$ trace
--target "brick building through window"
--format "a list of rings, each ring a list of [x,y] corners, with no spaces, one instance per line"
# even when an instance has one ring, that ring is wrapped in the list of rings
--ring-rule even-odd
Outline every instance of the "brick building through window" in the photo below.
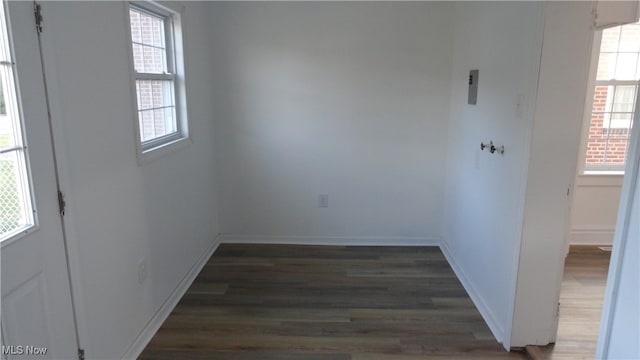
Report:
[[[602,30],[591,116],[588,134],[584,171],[623,171],[635,109],[636,98],[640,76],[640,23],[635,23]]]
[[[173,11],[159,4],[148,2],[136,2],[129,5],[132,68],[135,78],[135,84],[138,130],[136,134],[139,142],[138,155],[140,161],[153,152],[157,155],[190,142],[187,121],[185,79],[180,14]]]

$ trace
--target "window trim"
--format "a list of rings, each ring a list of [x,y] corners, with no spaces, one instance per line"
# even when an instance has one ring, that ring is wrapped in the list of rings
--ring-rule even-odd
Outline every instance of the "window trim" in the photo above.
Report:
[[[0,1],[0,10],[5,21],[5,29],[1,29],[0,31],[5,32],[7,38],[6,49],[10,58],[10,64],[3,64],[11,69],[8,70],[12,79],[12,94],[4,93],[5,102],[12,98],[13,99],[12,110],[16,115],[14,131],[18,131],[20,135],[19,143],[14,144],[14,147],[2,149],[3,153],[14,152],[23,154],[18,156],[18,161],[21,165],[20,167],[21,177],[23,177],[21,192],[26,201],[23,205],[25,206],[24,212],[27,217],[27,223],[0,236],[0,249],[31,233],[38,231],[40,227],[35,196],[27,136],[26,131],[19,77],[17,70],[15,51],[13,40],[10,14],[7,1]],[[7,117],[9,112],[9,107],[7,107]],[[4,46],[1,42],[0,46]]]
[[[620,165],[613,165],[609,164],[599,165],[587,165],[586,161],[589,138],[589,131],[591,124],[594,97],[596,85],[636,85],[640,93],[640,82],[635,80],[597,80],[597,76],[603,32],[603,29],[596,29],[593,38],[591,60],[587,85],[587,91],[583,113],[582,135],[581,136],[579,154],[578,175],[583,176],[623,176],[626,164]],[[637,96],[640,96],[638,92]]]
[[[152,1],[132,1],[123,3],[126,25],[126,37],[130,70],[130,81],[134,130],[138,164],[141,166],[160,157],[188,146],[193,143],[188,112],[185,63],[185,53],[183,49],[183,28],[181,20],[185,7],[181,7],[180,11],[176,11]],[[173,84],[176,125],[176,131],[166,135],[142,142],[142,138],[137,100],[136,79],[163,80],[174,80]],[[160,16],[165,18],[165,27],[164,25],[167,57],[167,67],[173,68],[174,73],[166,74],[136,73],[134,65],[133,54],[133,45],[131,33],[131,25],[129,13],[130,7],[157,17]]]
[[[624,86],[632,86],[636,88],[636,92],[640,90],[638,81],[634,80],[617,80],[613,79],[611,80],[596,80],[594,84],[594,88],[600,86],[615,87],[613,88]],[[618,127],[616,126],[612,127],[611,122],[607,123],[607,119],[603,119],[603,128],[606,123],[609,126],[605,126],[611,129],[626,129],[626,127]],[[612,112],[614,111],[608,112],[606,111],[601,114],[608,113],[612,114],[617,113],[627,113],[629,112]],[[633,112],[628,114],[632,114],[632,117],[631,121],[633,121]],[[591,116],[593,116],[593,112],[592,110]],[[611,96],[615,96],[613,93]],[[624,168],[624,165],[621,166]]]

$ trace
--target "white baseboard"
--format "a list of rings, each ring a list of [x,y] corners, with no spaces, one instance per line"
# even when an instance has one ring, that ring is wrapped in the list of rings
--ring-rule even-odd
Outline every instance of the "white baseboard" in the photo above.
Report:
[[[220,243],[219,237],[213,243],[204,253],[190,269],[186,275],[157,311],[122,357],[122,359],[137,359],[147,345],[178,303],[217,248]]]
[[[346,246],[438,246],[440,242],[440,237],[341,237],[307,236],[273,236],[220,234],[221,243],[236,243],[259,244],[280,244],[303,245],[323,245]]]
[[[462,268],[458,264],[455,260],[446,242],[447,241],[440,241],[440,248],[449,264],[467,292],[496,339],[499,343],[504,344],[505,334],[503,328],[497,320],[494,314],[487,305],[483,298],[473,285]]]
[[[615,232],[615,229],[572,229],[570,233],[570,237],[569,242],[570,245],[612,245]]]

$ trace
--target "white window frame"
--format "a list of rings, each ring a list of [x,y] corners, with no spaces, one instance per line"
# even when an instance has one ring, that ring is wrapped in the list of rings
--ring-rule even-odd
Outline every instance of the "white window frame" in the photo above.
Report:
[[[624,175],[624,169],[625,165],[587,165],[586,161],[589,138],[589,130],[591,125],[593,105],[595,90],[596,86],[635,85],[640,93],[640,82],[633,80],[596,80],[599,62],[601,44],[603,33],[603,29],[597,29],[594,34],[588,83],[585,106],[583,113],[583,122],[581,142],[580,147],[579,174],[590,176]],[[640,96],[639,92],[636,96]]]
[[[0,15],[4,20],[3,27],[0,31],[5,33],[6,43],[0,38],[0,46],[4,47],[9,59],[0,59],[4,61],[0,66],[7,67],[6,72],[7,77],[3,91],[6,107],[6,116],[13,117],[13,127],[15,143],[12,147],[0,149],[1,154],[13,152],[17,154],[18,177],[17,184],[23,208],[23,213],[25,224],[0,236],[0,243],[5,246],[21,237],[38,229],[38,223],[29,158],[19,86],[18,77],[16,72],[14,45],[12,41],[10,21],[7,9],[8,5],[6,1],[0,1]]]
[[[632,80],[597,80],[595,83],[595,87],[602,86],[610,86],[614,87],[623,86],[633,86],[638,92],[638,81]],[[617,122],[622,120],[613,120],[604,118],[603,121],[603,127],[613,129],[627,129],[629,125],[622,125]],[[614,101],[615,91],[614,91],[607,94],[607,106]],[[632,118],[633,118],[633,113],[630,113]],[[628,120],[632,122],[632,119]]]
[[[182,25],[180,13],[152,1],[132,1],[124,4],[127,28],[127,38],[130,64],[134,119],[134,129],[136,141],[138,163],[142,165],[165,154],[187,146],[193,142],[189,129],[189,121],[186,88],[186,76],[184,60]],[[140,127],[140,120],[137,99],[136,80],[173,80],[173,85],[176,127],[175,132],[143,142]],[[164,22],[165,42],[167,57],[167,68],[172,72],[164,74],[140,73],[135,71],[133,55],[133,45],[131,33],[131,25],[129,13],[130,8],[147,13],[153,16],[163,18]]]

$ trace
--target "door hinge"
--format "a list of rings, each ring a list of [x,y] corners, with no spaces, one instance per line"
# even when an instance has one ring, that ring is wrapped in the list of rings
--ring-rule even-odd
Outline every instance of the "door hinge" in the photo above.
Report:
[[[78,359],[81,360],[85,360],[85,350],[80,348],[78,350]]]
[[[66,215],[65,214],[66,207],[66,203],[64,195],[59,189],[58,191],[58,199],[59,211],[62,216]]]
[[[35,21],[36,29],[38,33],[42,33],[43,31],[43,17],[41,13],[41,5],[37,3],[34,2],[34,7]]]

